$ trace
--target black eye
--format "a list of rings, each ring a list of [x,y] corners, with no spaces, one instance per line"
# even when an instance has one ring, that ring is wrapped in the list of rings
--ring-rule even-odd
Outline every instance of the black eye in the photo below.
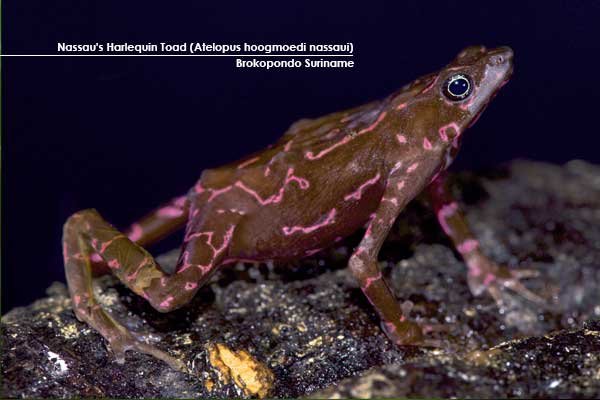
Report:
[[[466,98],[471,94],[472,90],[472,82],[469,76],[462,74],[456,74],[447,79],[443,87],[444,94],[447,98],[451,100],[456,101],[462,100]]]

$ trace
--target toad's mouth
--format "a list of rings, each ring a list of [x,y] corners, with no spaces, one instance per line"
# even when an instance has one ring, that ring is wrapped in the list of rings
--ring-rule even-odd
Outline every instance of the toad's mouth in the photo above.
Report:
[[[487,107],[490,103],[497,95],[502,87],[504,87],[510,80],[512,76],[513,72],[513,66],[511,65],[509,70],[507,71],[506,76],[504,80],[498,84],[497,88],[493,91],[488,100],[484,103],[480,109],[475,115],[467,127],[468,128],[472,127],[478,120],[483,112],[485,111]]]

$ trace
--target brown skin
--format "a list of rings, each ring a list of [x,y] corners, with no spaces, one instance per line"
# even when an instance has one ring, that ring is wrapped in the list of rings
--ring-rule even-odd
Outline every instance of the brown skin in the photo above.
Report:
[[[232,164],[205,171],[187,196],[175,199],[132,226],[126,236],[114,228],[94,210],[85,210],[72,215],[65,225],[63,242],[66,274],[76,315],[104,336],[120,360],[125,350],[133,349],[153,355],[180,369],[185,369],[182,362],[151,346],[135,339],[131,333],[108,315],[95,301],[91,288],[92,275],[103,272],[101,264],[108,265],[110,272],[159,311],[167,312],[185,305],[218,268],[236,261],[290,260],[307,256],[366,226],[364,238],[349,260],[349,268],[381,318],[383,328],[389,338],[400,345],[425,343],[420,326],[406,319],[377,266],[378,252],[396,218],[409,201],[426,189],[442,226],[468,263],[470,288],[477,294],[487,289],[496,299],[502,287],[509,286],[531,299],[540,300],[518,282],[520,276],[495,264],[481,253],[462,215],[444,185],[444,172],[456,154],[464,131],[478,116],[512,73],[512,51],[505,47],[491,50],[476,45],[463,50],[454,61],[438,72],[420,78],[383,100],[315,119],[298,121],[271,147]],[[184,225],[187,231],[174,274],[165,273],[141,245],[149,245]],[[450,82],[455,84],[448,94]]]

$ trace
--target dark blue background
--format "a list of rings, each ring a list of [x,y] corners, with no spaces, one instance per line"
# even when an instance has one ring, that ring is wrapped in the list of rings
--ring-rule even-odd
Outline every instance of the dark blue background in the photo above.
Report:
[[[469,44],[510,45],[515,51],[515,75],[471,131],[453,169],[480,168],[518,157],[561,163],[576,157],[600,163],[598,119],[600,3],[592,1],[444,2],[437,1],[351,2],[217,2],[189,1],[163,2],[8,0],[2,2],[2,46],[4,54],[55,54],[57,42],[119,42],[194,41],[283,43],[288,42],[355,43],[356,68],[347,70],[259,70],[235,69],[233,58],[2,58],[3,220],[2,311],[38,298],[53,280],[64,280],[60,250],[61,227],[68,215],[81,208],[95,207],[114,224],[124,226],[170,196],[184,193],[205,168],[238,158],[275,140],[295,120],[351,107],[386,95],[418,75],[435,70],[450,60],[461,48]]]

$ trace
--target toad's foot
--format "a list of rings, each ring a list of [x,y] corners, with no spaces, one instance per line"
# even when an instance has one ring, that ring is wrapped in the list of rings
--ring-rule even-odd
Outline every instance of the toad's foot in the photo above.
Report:
[[[469,268],[467,280],[470,290],[475,296],[480,296],[485,290],[491,295],[499,306],[503,306],[502,294],[502,290],[509,289],[526,299],[544,308],[548,308],[548,301],[525,287],[520,279],[535,277],[539,275],[538,271],[530,269],[525,269],[513,270],[506,267],[498,265],[481,253],[476,253],[471,255],[467,259],[467,263]]]
[[[439,348],[443,346],[442,341],[427,337],[427,335],[437,332],[447,332],[452,328],[448,325],[428,322],[403,318],[396,324],[389,322],[381,321],[381,328],[389,339],[397,345],[401,346],[410,345]],[[404,315],[409,315],[414,305],[409,301],[405,301],[401,306]]]
[[[188,372],[187,368],[183,362],[177,359],[152,345],[143,342],[135,338],[132,333],[115,320],[104,310],[97,304],[86,307],[76,307],[76,315],[79,320],[87,323],[95,329],[108,341],[110,348],[115,356],[117,362],[122,364],[125,360],[125,351],[132,350],[147,354],[163,361],[173,368],[182,372]]]
[[[403,320],[396,324],[382,321],[381,324],[381,328],[389,339],[398,346],[419,346],[439,348],[444,347],[442,341],[426,337],[430,333],[449,330],[449,327],[441,324],[432,324],[419,321]]]

